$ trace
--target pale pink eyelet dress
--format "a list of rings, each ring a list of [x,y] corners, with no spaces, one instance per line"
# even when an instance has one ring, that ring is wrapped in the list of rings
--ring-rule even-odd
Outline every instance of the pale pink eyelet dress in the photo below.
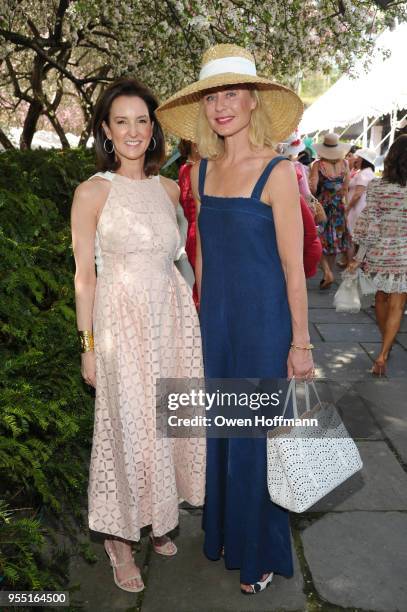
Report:
[[[168,439],[156,437],[156,379],[161,378],[191,378],[203,376],[199,324],[190,289],[173,264],[180,245],[175,209],[158,177],[142,180],[135,180],[109,172],[95,174],[111,182],[111,188],[97,226],[96,249],[98,272],[94,309],[94,330],[97,378],[94,431],[89,484],[89,526],[93,530],[135,541],[139,540],[141,527],[151,525],[155,536],[163,535],[178,525],[178,505],[181,498],[196,506],[203,504],[206,444],[203,438]]]
[[[375,177],[374,171],[368,167],[358,171],[350,178],[349,186],[348,201],[350,202],[354,194],[357,187],[361,186],[367,189],[368,185]],[[365,207],[366,205],[366,191],[364,191],[354,207],[349,210],[346,221],[348,230],[351,235],[353,234],[354,227],[359,216]]]

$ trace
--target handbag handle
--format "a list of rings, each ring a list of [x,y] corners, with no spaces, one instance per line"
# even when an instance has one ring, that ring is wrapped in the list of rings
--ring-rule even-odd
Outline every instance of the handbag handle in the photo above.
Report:
[[[288,388],[282,415],[284,417],[287,410],[288,404],[291,396],[292,396],[293,414],[294,418],[297,419],[299,418],[296,390],[296,379],[293,377],[290,381]],[[323,406],[314,381],[304,381],[304,393],[305,397],[306,411],[309,412],[310,410],[310,387],[315,395],[319,406]]]
[[[292,396],[293,412],[294,418],[298,418],[298,411],[296,393],[296,381],[294,377],[290,379],[290,382],[288,388],[282,415],[284,417],[287,410],[288,404],[291,396]]]
[[[305,393],[306,411],[309,412],[311,408],[310,405],[310,388],[311,388],[315,395],[319,406],[322,407],[322,403],[316,387],[315,383],[312,379],[311,381],[304,381],[305,389]]]

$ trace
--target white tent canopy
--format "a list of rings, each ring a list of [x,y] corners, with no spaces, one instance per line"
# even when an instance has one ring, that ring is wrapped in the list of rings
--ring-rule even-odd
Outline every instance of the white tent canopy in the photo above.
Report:
[[[398,110],[407,108],[407,81],[406,77],[407,39],[407,22],[399,25],[392,31],[387,31],[378,37],[370,67],[367,74],[363,67],[368,58],[363,58],[354,71],[356,78],[347,75],[342,77],[326,92],[311,105],[305,112],[299,127],[300,134],[311,134],[317,131],[332,130],[337,127],[345,127],[355,124],[368,117],[374,119],[386,114],[394,113]],[[389,58],[383,58],[383,51],[388,49],[391,54]]]

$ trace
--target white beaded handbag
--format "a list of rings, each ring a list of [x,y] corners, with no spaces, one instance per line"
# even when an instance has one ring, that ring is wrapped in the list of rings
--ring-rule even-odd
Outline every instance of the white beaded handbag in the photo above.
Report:
[[[289,384],[283,412],[284,418],[291,398],[292,398],[294,424],[290,424],[268,432],[267,445],[267,469],[268,489],[272,501],[278,505],[291,511],[299,513],[304,512],[326,495],[362,468],[363,464],[358,450],[353,440],[349,435],[334,406],[329,403],[321,402],[314,382],[304,384],[304,392],[306,407],[306,412],[298,416],[296,384],[294,377]],[[311,410],[310,401],[310,386],[314,392],[317,403]],[[298,419],[305,423],[304,419],[315,419],[318,423],[299,425]]]

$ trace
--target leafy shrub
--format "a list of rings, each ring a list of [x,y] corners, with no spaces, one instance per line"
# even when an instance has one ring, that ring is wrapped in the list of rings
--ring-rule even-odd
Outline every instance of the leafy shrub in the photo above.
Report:
[[[11,192],[29,192],[43,199],[53,201],[64,219],[68,219],[73,192],[77,185],[95,172],[94,153],[86,149],[72,149],[70,150],[39,150],[25,151],[11,150],[0,155],[0,189],[5,189]]]
[[[89,152],[80,150],[60,153],[43,151],[9,152],[0,155],[0,433],[1,504],[0,509],[0,574],[4,577],[1,584],[14,589],[55,588],[62,581],[55,568],[45,566],[41,552],[47,533],[41,517],[49,513],[60,516],[81,516],[86,497],[87,470],[93,419],[93,404],[91,395],[81,381],[75,323],[73,281],[73,264],[68,216],[73,191],[77,184],[94,171],[92,156]]]

